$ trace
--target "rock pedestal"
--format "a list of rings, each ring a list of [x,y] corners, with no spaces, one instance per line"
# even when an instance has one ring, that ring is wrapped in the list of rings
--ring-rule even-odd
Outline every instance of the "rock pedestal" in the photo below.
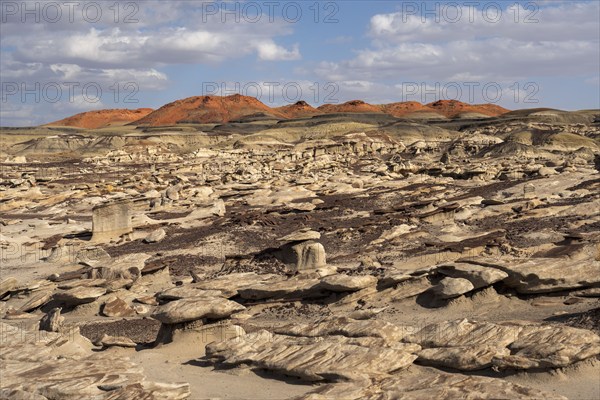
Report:
[[[51,332],[59,332],[61,326],[65,318],[61,314],[61,308],[54,308],[50,311],[41,319],[39,327],[40,330]]]
[[[280,246],[277,256],[283,263],[289,266],[291,272],[296,272],[306,270],[313,270],[322,267],[326,265],[326,256],[324,246],[314,240],[320,239],[320,233],[304,228],[283,237],[278,240],[282,241],[286,241],[290,242]]]
[[[280,247],[280,257],[282,262],[288,265],[293,272],[307,270],[313,270],[325,266],[326,262],[326,257],[325,250],[322,244],[314,241],[305,241],[299,243],[295,242],[286,244]]]
[[[131,202],[126,200],[97,206],[93,208],[92,227],[93,234],[92,239],[93,242],[107,242],[113,240],[119,239],[122,235],[127,234],[132,232],[131,212]]]

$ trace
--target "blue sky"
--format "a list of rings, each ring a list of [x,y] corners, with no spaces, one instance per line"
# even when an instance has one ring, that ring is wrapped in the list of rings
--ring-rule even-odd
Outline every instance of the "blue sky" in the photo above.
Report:
[[[82,2],[70,8],[63,2],[0,1],[0,75],[1,81],[0,126],[36,125],[84,111],[102,108],[158,107],[175,99],[204,94],[228,94],[236,92],[256,96],[270,107],[303,100],[315,105],[359,99],[374,103],[405,101],[431,102],[443,98],[479,103],[490,102],[512,109],[548,106],[568,110],[600,108],[600,6],[598,1],[334,1],[209,2],[193,1],[110,1]]]

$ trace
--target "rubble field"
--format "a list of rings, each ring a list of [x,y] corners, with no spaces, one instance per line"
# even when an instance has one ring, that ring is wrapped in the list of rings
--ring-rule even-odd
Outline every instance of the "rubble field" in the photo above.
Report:
[[[159,118],[143,117],[152,123],[93,129],[50,127],[2,129],[0,176],[0,370],[2,399],[277,399],[314,400],[337,399],[556,399],[587,400],[600,399],[600,110],[573,112],[539,109],[508,112],[494,117],[411,119],[376,113],[338,113],[286,119],[265,116],[215,124],[182,123],[177,126],[157,126]]]

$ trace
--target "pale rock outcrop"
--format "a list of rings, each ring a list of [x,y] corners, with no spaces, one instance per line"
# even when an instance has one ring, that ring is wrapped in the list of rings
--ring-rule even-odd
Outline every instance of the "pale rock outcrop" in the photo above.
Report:
[[[416,358],[415,352],[420,351],[420,346],[397,344],[393,347],[373,346],[374,340],[360,341],[368,338],[346,338],[342,336],[332,336],[324,338],[295,337],[273,334],[263,330],[244,335],[234,339],[206,345],[207,358],[229,365],[249,363],[253,366],[287,374],[309,381],[357,379],[373,377],[383,377],[392,372],[408,367]]]
[[[94,301],[101,296],[105,294],[107,290],[105,288],[95,287],[77,287],[72,289],[62,291],[58,291],[54,293],[53,298],[57,302],[72,306],[88,303],[90,303]]]
[[[222,298],[191,297],[173,301],[158,307],[152,315],[152,317],[165,324],[174,324],[198,320],[203,318],[214,319],[219,319],[228,317],[233,313],[245,310],[245,307],[235,302]]]
[[[115,357],[101,352],[93,353],[91,343],[76,331],[65,333],[46,332],[42,335],[28,331],[0,322],[0,329],[3,334],[0,343],[0,374],[2,378],[2,394],[10,398],[55,399],[76,399],[91,398],[103,400],[112,399],[132,400],[143,398],[159,398],[167,400],[179,400],[188,398],[190,394],[189,383],[159,384],[147,380],[141,367],[133,363],[127,357]]]
[[[478,258],[466,261],[488,267],[497,268],[507,273],[508,277],[503,280],[504,284],[515,289],[520,293],[530,294],[555,292],[564,290],[585,288],[600,284],[600,260],[589,258],[574,259],[566,258],[546,258],[512,259],[514,260],[487,258]]]
[[[484,400],[510,400],[514,399],[527,400],[567,400],[567,398],[558,394],[511,383],[503,379],[436,372],[416,377],[411,375],[396,374],[391,377],[365,385],[365,382],[353,382],[329,384],[320,387],[305,395],[294,398],[293,400],[385,400],[389,399],[402,400],[429,400],[434,399],[457,400],[471,399]]]
[[[326,290],[337,292],[354,292],[377,284],[377,278],[370,275],[363,275],[353,276],[342,274],[333,274],[325,277],[321,280],[320,287]]]
[[[44,315],[40,321],[39,328],[41,330],[51,332],[59,332],[64,321],[64,317],[61,314],[61,308],[54,308]]]
[[[160,228],[158,228],[146,236],[143,240],[146,243],[154,243],[159,242],[166,237],[166,233],[164,229]]]
[[[561,368],[600,354],[600,337],[591,331],[558,325],[533,324],[525,321],[506,322],[499,324],[463,320],[447,321],[429,325],[414,334],[404,337],[402,341],[420,344],[424,349],[419,353],[420,360],[427,364],[463,370],[474,370],[490,367],[523,369],[542,368]]]
[[[132,205],[130,201],[124,200],[111,203],[99,205],[93,208],[92,222],[93,226],[92,231],[93,231],[92,242],[107,242],[118,239],[123,235],[131,233],[132,231],[131,211]]]
[[[489,286],[508,277],[507,273],[499,269],[464,263],[452,263],[448,264],[444,264],[437,268],[436,271],[446,276],[453,278],[462,278],[467,280],[472,283],[475,289],[477,289]]]
[[[462,278],[450,278],[446,277],[440,281],[437,285],[432,288],[433,293],[440,299],[448,299],[456,297],[469,292],[473,290],[474,286],[469,280]]]

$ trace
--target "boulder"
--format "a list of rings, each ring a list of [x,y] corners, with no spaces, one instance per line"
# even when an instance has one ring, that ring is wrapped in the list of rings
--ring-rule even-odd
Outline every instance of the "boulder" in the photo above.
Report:
[[[436,295],[435,296],[441,299],[448,299],[452,298],[457,297],[474,289],[474,285],[468,280],[463,278],[443,278],[437,285],[432,288],[432,292]]]
[[[104,279],[108,280],[121,279],[125,279],[135,281],[140,277],[142,269],[144,268],[145,262],[151,256],[144,253],[135,253],[111,259],[110,262],[100,264],[87,272],[87,277],[93,279]]]
[[[222,298],[191,297],[173,301],[158,307],[152,315],[153,318],[165,324],[173,324],[197,320],[205,318],[212,319],[228,318],[233,313],[245,310],[245,307],[235,302]]]
[[[546,176],[557,175],[558,173],[554,168],[550,167],[540,167],[537,172],[539,176],[546,177]]]
[[[143,240],[146,243],[154,243],[158,242],[162,240],[166,237],[166,233],[164,229],[160,228],[158,228],[145,237]]]

